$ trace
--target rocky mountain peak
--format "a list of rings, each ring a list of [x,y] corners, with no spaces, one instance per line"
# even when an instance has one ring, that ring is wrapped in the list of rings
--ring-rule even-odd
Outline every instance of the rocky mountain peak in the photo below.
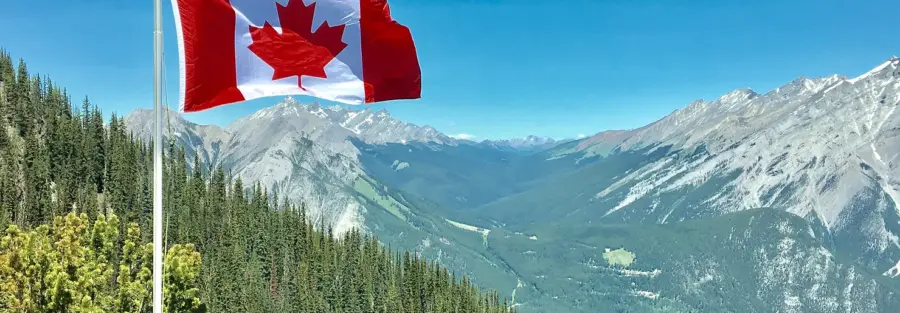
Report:
[[[872,80],[876,80],[896,78],[900,77],[900,70],[897,69],[900,67],[900,58],[893,56],[878,66],[863,74],[847,81],[853,84],[863,81]]]
[[[746,100],[751,100],[759,95],[759,94],[750,88],[740,88],[732,91],[722,96],[715,101],[722,103],[727,103]]]
[[[371,106],[358,109],[338,105],[324,108],[317,102],[303,103],[292,97],[287,97],[278,103],[235,121],[225,129],[212,125],[199,125],[186,120],[180,114],[170,111],[172,136],[191,155],[197,154],[206,165],[225,167],[247,182],[260,183],[274,192],[308,204],[311,216],[323,218],[338,229],[347,229],[361,226],[360,203],[344,191],[346,186],[351,186],[360,174],[359,153],[351,138],[374,144],[418,142],[435,142],[443,144],[455,144],[454,140],[430,126],[419,126],[394,119],[385,109],[374,111]],[[134,134],[149,139],[153,128],[153,110],[136,110],[126,118],[125,122]]]
[[[383,108],[375,111],[369,106],[359,108],[336,105],[324,108],[317,102],[307,103],[302,103],[291,97],[287,97],[274,106],[260,110],[249,116],[237,120],[226,129],[232,133],[251,132],[251,128],[258,131],[264,128],[273,127],[281,128],[285,132],[295,131],[309,135],[313,138],[329,138],[324,142],[340,142],[349,137],[354,137],[370,143],[434,142],[454,145],[455,141],[430,126],[419,126],[394,119],[387,110]]]
[[[887,251],[900,251],[900,227],[882,221],[880,216],[896,217],[900,212],[900,168],[895,161],[899,155],[900,99],[900,60],[892,59],[853,79],[835,75],[811,79],[803,76],[762,96],[743,90],[735,90],[712,102],[696,102],[644,128],[633,131],[617,148],[631,150],[654,147],[669,147],[678,156],[666,157],[635,171],[615,186],[634,186],[607,190],[599,196],[626,195],[613,207],[612,212],[631,207],[631,203],[648,203],[655,199],[715,182],[717,193],[702,196],[703,207],[725,211],[763,207],[781,208],[797,215],[816,220],[835,233],[861,230],[869,239],[868,246],[859,248],[864,255],[881,255]],[[669,212],[660,221],[669,221]]]

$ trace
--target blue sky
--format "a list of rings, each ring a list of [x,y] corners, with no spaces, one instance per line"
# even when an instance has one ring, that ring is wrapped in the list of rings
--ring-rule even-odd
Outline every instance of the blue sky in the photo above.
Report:
[[[555,1],[507,0],[390,0],[394,17],[412,29],[423,72],[423,99],[374,105],[374,109],[386,108],[397,118],[421,125],[425,123],[449,134],[465,133],[490,139],[535,135],[570,137],[607,130],[641,127],[698,98],[711,99],[736,88],[749,87],[759,92],[769,91],[801,75],[812,77],[833,74],[860,75],[900,51],[900,41],[896,40],[897,25],[891,12],[900,12],[900,1],[767,0],[747,1],[714,0],[706,1],[627,1],[577,0]],[[0,45],[16,57],[26,58],[30,70],[50,75],[57,82],[67,87],[77,101],[86,94],[106,112],[127,113],[138,107],[152,107],[152,1],[70,0],[44,0],[36,1],[4,1],[0,6]],[[280,100],[268,98],[186,115],[189,119],[199,123],[224,125]],[[165,0],[165,37],[170,106],[177,107],[177,52],[171,10]]]

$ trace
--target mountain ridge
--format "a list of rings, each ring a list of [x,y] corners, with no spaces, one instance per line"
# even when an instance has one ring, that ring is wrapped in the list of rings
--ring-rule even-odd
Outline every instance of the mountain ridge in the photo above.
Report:
[[[900,168],[900,119],[894,110],[900,103],[900,61],[892,59],[855,78],[833,75],[814,78],[799,77],[762,95],[748,88],[735,89],[711,101],[697,100],[652,123],[632,130],[603,131],[587,138],[559,142],[530,152],[508,146],[511,141],[479,142],[453,139],[431,128],[407,126],[390,118],[386,111],[359,110],[351,116],[339,107],[324,108],[287,101],[234,122],[227,129],[227,140],[220,139],[221,134],[198,126],[179,127],[179,141],[193,145],[214,164],[237,169],[237,175],[312,204],[312,210],[340,229],[356,226],[455,264],[453,268],[478,272],[492,288],[516,290],[520,296],[529,295],[532,301],[516,301],[537,307],[542,302],[567,307],[552,289],[568,282],[543,280],[544,274],[529,271],[535,258],[516,256],[547,252],[542,262],[550,262],[563,251],[553,252],[552,245],[580,247],[578,228],[616,225],[641,229],[641,224],[679,225],[768,207],[805,221],[816,243],[798,251],[820,267],[835,263],[822,248],[874,276],[887,276],[900,259]],[[760,270],[783,261],[768,254],[743,251],[755,257],[730,266]],[[783,275],[809,275],[813,270],[789,266],[782,271],[764,274],[773,279]],[[766,291],[773,296],[784,290],[786,300],[798,293],[797,284],[785,283]],[[843,281],[858,282],[854,267],[844,267],[833,273]],[[809,296],[801,303],[817,308],[815,312],[833,312],[832,307]],[[866,281],[868,294],[878,294],[892,299],[876,282]],[[795,239],[759,243],[762,249],[778,249]],[[644,288],[657,299],[693,306]],[[500,250],[495,244],[510,244],[510,251]],[[700,279],[688,273],[678,272],[683,278]],[[519,249],[537,243],[540,250]],[[849,297],[828,293],[829,300]],[[653,258],[664,261],[665,249]],[[543,247],[543,240],[560,239]],[[878,312],[872,307],[861,311]]]
[[[538,152],[546,150],[568,142],[574,141],[574,139],[556,139],[551,137],[532,135],[528,135],[528,136],[516,138],[491,140],[483,140],[477,143],[500,149],[508,149],[516,151],[529,152]]]
[[[645,127],[617,133],[601,133],[571,146],[552,152],[556,155],[592,155],[609,160],[597,166],[615,167],[614,153],[631,152],[643,163],[609,173],[614,179],[595,188],[570,192],[568,197],[591,194],[566,205],[574,208],[566,216],[571,221],[643,222],[664,223],[714,216],[730,212],[761,207],[775,207],[822,224],[843,248],[873,271],[882,272],[900,259],[900,203],[900,144],[900,117],[895,110],[900,104],[900,60],[892,59],[853,79],[835,75],[812,79],[800,78],[764,94],[738,89],[712,101],[697,101]],[[498,212],[490,218],[502,221],[518,214],[497,209],[508,204],[496,204],[478,210]],[[506,200],[509,205],[520,208],[529,196],[522,195],[523,200]],[[542,205],[553,207],[561,204],[550,202]],[[861,240],[867,244],[852,243]]]

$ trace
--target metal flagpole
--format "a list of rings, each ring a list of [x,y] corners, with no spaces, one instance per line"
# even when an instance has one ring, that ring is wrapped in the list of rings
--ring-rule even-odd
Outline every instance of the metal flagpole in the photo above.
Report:
[[[154,92],[154,122],[153,145],[153,160],[154,164],[153,175],[153,255],[152,282],[152,295],[153,313],[163,313],[163,287],[162,283],[163,257],[163,240],[162,173],[162,141],[161,130],[162,116],[161,93],[162,89],[161,82],[162,50],[162,7],[161,0],[154,0]]]

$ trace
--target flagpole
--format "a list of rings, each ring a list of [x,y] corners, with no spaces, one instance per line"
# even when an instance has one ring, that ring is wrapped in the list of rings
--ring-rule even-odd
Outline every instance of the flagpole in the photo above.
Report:
[[[153,160],[154,164],[153,175],[153,257],[152,280],[152,297],[153,313],[163,313],[163,287],[162,283],[163,257],[163,242],[162,186],[162,146],[161,125],[162,120],[161,93],[162,89],[161,78],[162,54],[162,7],[161,0],[154,0],[154,71],[154,123],[153,146]]]

